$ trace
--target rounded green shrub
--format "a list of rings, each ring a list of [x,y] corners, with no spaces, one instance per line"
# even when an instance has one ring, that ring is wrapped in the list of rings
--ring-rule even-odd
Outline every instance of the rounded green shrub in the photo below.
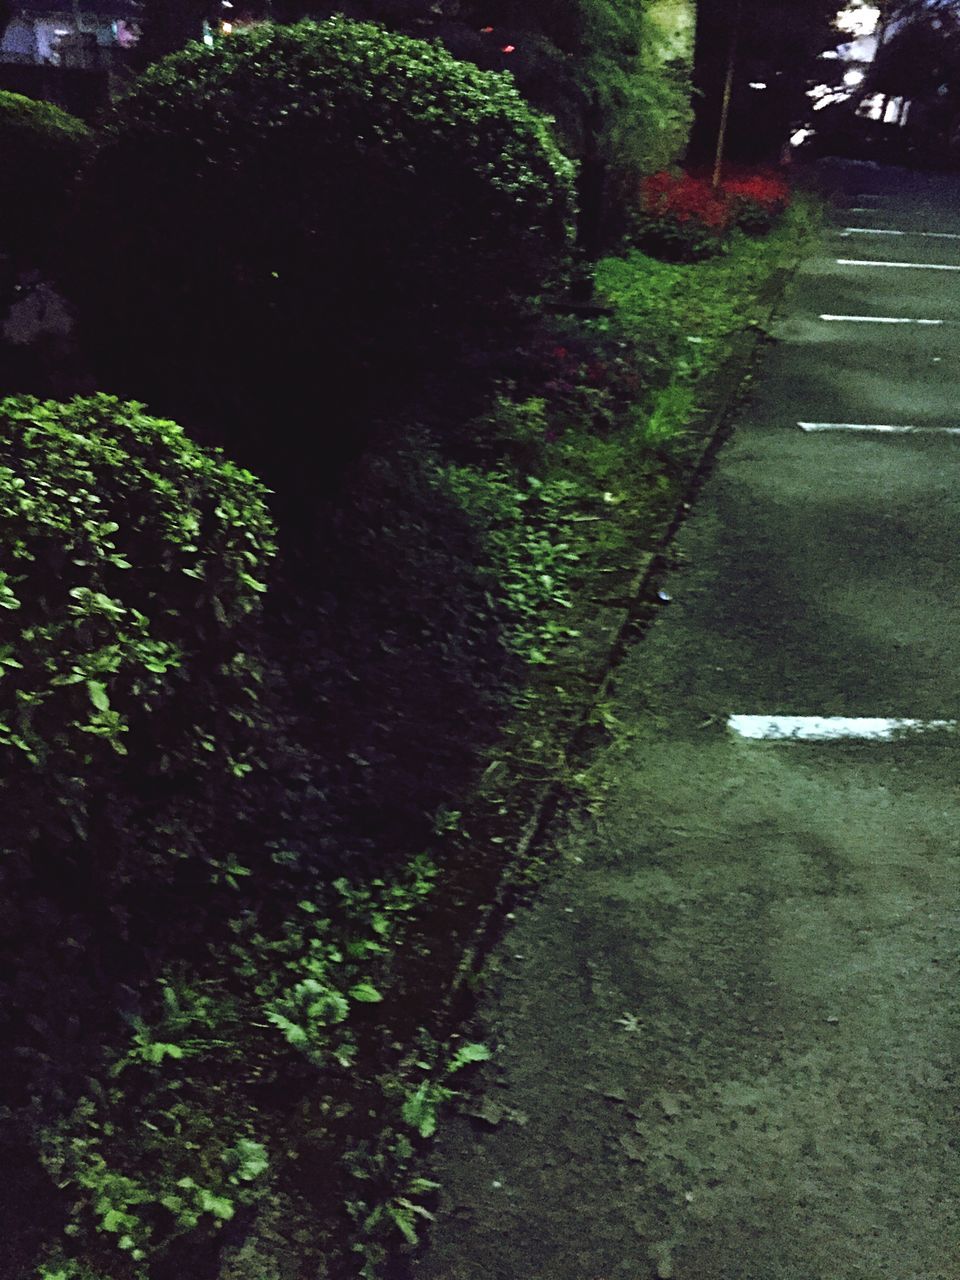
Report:
[[[0,841],[0,875],[38,877],[50,891],[73,876],[100,897],[120,898],[123,884],[166,878],[177,861],[214,856],[196,806],[209,804],[219,780],[248,772],[259,684],[250,624],[259,607],[274,541],[261,486],[252,476],[190,442],[176,424],[147,416],[142,406],[101,395],[60,404],[23,397],[0,400],[0,806],[5,814]]]
[[[322,23],[255,26],[208,47],[196,43],[153,66],[116,107],[81,183],[81,226],[96,227],[116,257],[115,271],[92,270],[77,285],[103,375],[121,392],[130,386],[197,422],[229,423],[215,439],[274,481],[281,463],[302,474],[307,455],[351,450],[373,414],[421,390],[424,377],[442,375],[482,334],[503,333],[558,265],[570,236],[572,169],[552,138],[547,121],[527,106],[510,79],[458,61],[441,47],[336,16]],[[244,420],[249,438],[237,441],[237,422]]]
[[[49,103],[33,100],[18,94],[0,90],[0,254],[9,253],[33,263],[47,262],[53,248],[52,241],[60,234],[72,181],[91,147],[93,133],[83,122]]]

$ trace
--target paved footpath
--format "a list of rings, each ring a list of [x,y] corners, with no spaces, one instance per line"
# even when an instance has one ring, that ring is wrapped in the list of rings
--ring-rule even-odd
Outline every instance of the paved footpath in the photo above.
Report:
[[[535,906],[519,914],[493,960],[480,1029],[497,1050],[469,1107],[446,1123],[434,1163],[443,1198],[432,1240],[413,1273],[426,1280],[960,1280],[960,740],[947,723],[960,718],[960,435],[960,257],[960,180],[852,165],[836,171],[850,199],[794,282],[750,405],[679,539],[669,607],[619,669],[615,709],[623,729],[591,765],[600,801],[557,833],[558,872]]]

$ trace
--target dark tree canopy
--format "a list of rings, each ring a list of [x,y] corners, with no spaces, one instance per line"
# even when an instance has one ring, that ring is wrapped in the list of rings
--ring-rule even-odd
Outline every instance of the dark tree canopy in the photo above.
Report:
[[[887,37],[879,49],[868,82],[870,91],[917,100],[926,100],[936,96],[952,96],[960,67],[960,15],[953,4],[920,7],[913,4],[900,6],[887,20]]]
[[[217,24],[222,10],[219,0],[147,0],[144,10],[142,28],[143,32],[139,47],[140,61],[145,65],[182,47],[191,40],[198,39],[202,37],[204,20]]]
[[[736,66],[728,148],[730,159],[743,161],[776,160],[794,122],[802,116],[806,91],[816,71],[816,60],[823,51],[838,42],[834,24],[838,8],[837,0],[739,0],[699,0],[694,85],[699,92],[695,104],[696,116],[690,151],[691,160],[703,162],[712,156],[717,136],[725,78],[732,44],[736,33]],[[766,90],[750,90],[751,83],[767,85]]]

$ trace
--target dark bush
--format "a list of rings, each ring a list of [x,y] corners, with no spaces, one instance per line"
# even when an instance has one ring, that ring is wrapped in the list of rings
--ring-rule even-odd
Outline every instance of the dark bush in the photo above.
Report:
[[[258,25],[207,48],[198,43],[152,67],[116,109],[82,182],[80,224],[111,245],[116,269],[82,275],[78,287],[102,370],[121,391],[134,387],[198,421],[228,423],[230,451],[273,478],[294,472],[316,485],[309,458],[353,451],[372,413],[403,400],[485,335],[503,333],[555,268],[569,232],[571,168],[552,139],[547,123],[524,103],[510,80],[457,61],[440,47],[338,17],[320,24]],[[236,439],[239,420],[245,420],[246,440]]]
[[[92,133],[83,122],[49,103],[35,101],[17,94],[0,90],[0,253],[12,253],[22,260],[35,264],[46,262],[52,242],[61,232],[70,187],[76,173],[91,147]]]
[[[259,677],[248,634],[273,546],[261,488],[252,476],[193,445],[175,424],[146,416],[141,406],[100,395],[63,404],[24,397],[0,401],[0,804],[4,813],[0,878],[32,881],[39,891],[107,906],[121,901],[127,885],[169,882],[179,863],[221,857],[198,815],[219,784],[248,772]]]

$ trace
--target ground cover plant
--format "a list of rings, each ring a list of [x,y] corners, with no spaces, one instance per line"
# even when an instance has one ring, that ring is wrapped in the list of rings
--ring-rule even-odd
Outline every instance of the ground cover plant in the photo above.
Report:
[[[429,1218],[432,1187],[417,1166],[443,1104],[485,1047],[434,1039],[430,1017],[441,971],[454,962],[471,892],[484,893],[496,876],[505,838],[466,813],[471,787],[506,749],[510,782],[497,785],[498,808],[513,810],[526,785],[556,768],[569,675],[582,665],[584,636],[613,565],[626,572],[675,504],[697,444],[696,409],[734,334],[756,316],[752,300],[779,258],[797,245],[805,223],[803,206],[766,241],[736,234],[729,254],[701,264],[661,263],[636,251],[600,262],[597,277],[613,313],[589,319],[547,317],[487,410],[452,429],[420,425],[406,448],[359,462],[342,492],[318,509],[317,543],[271,570],[261,651],[274,732],[263,756],[272,787],[242,803],[270,811],[220,871],[224,914],[198,953],[167,954],[141,985],[122,1034],[108,1043],[90,1085],[42,1117],[39,1155],[59,1186],[68,1235],[42,1252],[45,1280],[126,1280],[179,1274],[259,1278],[277,1267],[313,1267],[318,1274],[378,1276],[394,1243],[410,1248]],[[465,718],[475,741],[463,743]]]

